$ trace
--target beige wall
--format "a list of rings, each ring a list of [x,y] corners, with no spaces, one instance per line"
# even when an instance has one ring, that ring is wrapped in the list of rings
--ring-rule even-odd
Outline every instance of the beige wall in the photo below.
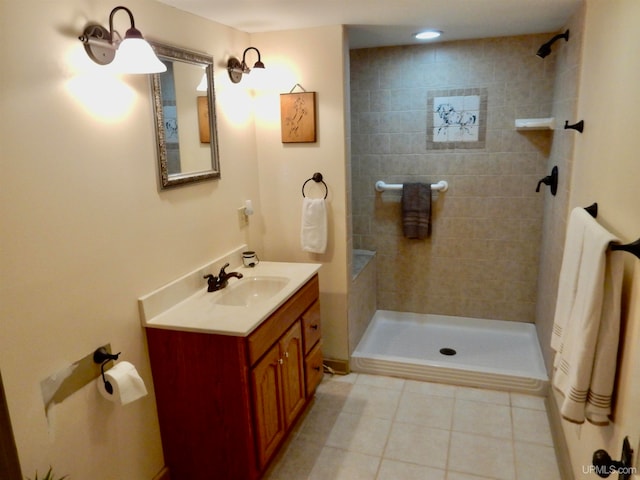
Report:
[[[319,262],[323,264],[320,276],[320,285],[323,337],[323,352],[326,357],[341,360],[348,360],[347,331],[347,240],[345,166],[345,99],[343,54],[344,34],[341,26],[255,34],[251,38],[260,49],[268,69],[266,82],[254,92],[255,97],[259,174],[263,221],[260,225],[264,243],[264,257],[275,260]],[[312,254],[303,252],[300,245],[300,224],[302,199],[301,186],[316,172],[321,172],[328,187],[327,199],[329,227],[328,246],[325,254]],[[297,83],[307,91],[316,93],[317,143],[281,143],[279,93],[289,93]],[[313,197],[324,196],[324,187],[312,181],[305,188],[306,195]],[[301,92],[297,86],[294,92]]]
[[[539,193],[535,192],[537,181],[547,174],[547,161],[552,135],[550,131],[515,131],[515,118],[548,117],[553,93],[554,60],[542,62],[533,54],[548,35],[523,36],[438,43],[426,45],[355,50],[351,52],[352,112],[352,190],[354,248],[377,250],[378,282],[378,307],[384,309],[530,322],[534,322],[536,284],[544,198],[550,195],[546,187]],[[428,150],[426,140],[427,96],[430,91],[448,89],[468,89],[480,87],[488,90],[486,148],[473,149]],[[377,193],[373,188],[377,179],[391,183],[449,181],[449,191],[433,196],[432,237],[424,241],[408,240],[401,235],[400,192]]]
[[[627,243],[640,237],[640,218],[637,213],[640,202],[640,162],[638,158],[640,143],[635,120],[640,97],[637,81],[640,76],[640,59],[636,52],[640,39],[637,21],[640,16],[640,3],[635,0],[618,0],[611,2],[587,0],[577,114],[576,119],[585,119],[585,133],[576,136],[569,200],[569,208],[598,202],[599,208],[598,220]],[[638,450],[640,435],[640,278],[639,260],[626,253],[623,307],[623,329],[617,387],[614,421],[609,427],[595,427],[589,424],[578,426],[567,423],[563,425],[569,448],[574,475],[578,478],[583,478],[582,469],[590,464],[593,451],[605,447],[614,459],[619,459],[622,439],[628,435],[634,449]],[[541,342],[548,342],[548,338],[541,338]]]
[[[329,352],[346,359],[346,297],[344,148],[342,28],[255,36],[266,64],[293,68],[284,85],[253,98],[247,83],[230,84],[225,67],[229,55],[239,56],[253,41],[249,35],[148,0],[131,0],[127,5],[134,13],[137,26],[147,38],[212,54],[215,62],[215,79],[222,179],[159,192],[148,76],[114,76],[90,61],[77,38],[89,21],[107,25],[112,3],[104,1],[68,0],[55,1],[26,0],[19,2],[0,2],[1,101],[0,138],[3,174],[0,195],[2,229],[0,306],[0,365],[24,475],[32,477],[52,465],[56,473],[74,478],[149,480],[161,469],[163,461],[147,352],[137,310],[137,298],[246,242],[271,260],[320,261],[327,264],[321,274],[323,313],[331,318],[324,326]],[[45,414],[39,382],[107,342],[137,367],[151,393],[144,399],[121,408],[104,401],[91,383]],[[315,171],[323,171],[330,189],[332,227],[329,253],[314,258],[299,250],[300,184]],[[280,142],[278,92],[289,91],[296,81],[319,94],[319,143],[284,147]],[[248,226],[240,224],[237,209],[252,198],[256,212]],[[122,32],[128,27],[126,13],[119,12],[114,25]]]

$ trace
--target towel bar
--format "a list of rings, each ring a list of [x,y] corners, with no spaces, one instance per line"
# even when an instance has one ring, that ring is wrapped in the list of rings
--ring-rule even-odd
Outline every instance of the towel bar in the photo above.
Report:
[[[622,245],[616,244],[611,244],[609,248],[613,251],[625,251],[631,253],[640,259],[640,238],[634,242],[627,244]],[[598,203],[594,203],[589,206],[584,208],[592,217],[597,218],[598,208]]]
[[[627,244],[622,245],[614,244],[610,245],[610,249],[614,251],[618,250],[619,251],[625,251],[631,253],[640,259],[640,238],[634,242]]]
[[[394,190],[402,190],[403,186],[402,184],[388,184],[383,181],[377,181],[375,184],[375,190],[379,192],[389,191]],[[436,183],[431,184],[431,190],[434,191],[444,192],[448,190],[448,182],[442,180]]]

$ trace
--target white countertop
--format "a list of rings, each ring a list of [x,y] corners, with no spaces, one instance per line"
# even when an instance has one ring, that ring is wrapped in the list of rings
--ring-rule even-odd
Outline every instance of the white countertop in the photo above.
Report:
[[[241,273],[247,278],[262,276],[285,277],[290,280],[281,290],[271,297],[254,305],[246,306],[228,306],[215,303],[225,292],[243,279],[230,278],[227,288],[214,292],[207,292],[207,282],[203,278],[201,282],[202,288],[176,303],[167,307],[156,308],[152,303],[163,303],[157,299],[163,295],[163,290],[168,290],[174,286],[170,284],[143,298],[139,299],[142,325],[148,328],[157,328],[239,336],[246,336],[265,320],[283,304],[320,269],[322,264],[274,262],[261,261],[258,265],[252,268],[247,267],[227,268],[228,273],[235,271]],[[217,275],[217,270],[209,272]]]

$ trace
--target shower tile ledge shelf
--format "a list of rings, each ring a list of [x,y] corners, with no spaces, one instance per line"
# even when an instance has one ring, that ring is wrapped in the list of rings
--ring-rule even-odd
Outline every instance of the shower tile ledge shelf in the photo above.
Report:
[[[537,118],[515,119],[515,126],[516,130],[554,130],[555,124],[555,117],[548,117],[544,118]]]
[[[237,265],[241,257],[233,253],[208,264],[138,299],[141,322],[144,327],[208,333],[236,336],[247,336],[282,305],[301,287],[317,273],[322,264],[304,263],[270,262],[262,261],[256,266],[252,268]],[[281,290],[269,298],[248,306],[230,306],[217,303],[218,297],[225,293],[225,289],[215,292],[207,292],[206,281],[202,278],[204,273],[215,273],[220,266],[231,260],[231,266],[227,271],[238,271],[248,278],[257,276],[274,277],[285,277],[289,280]],[[228,288],[242,280],[231,278]]]

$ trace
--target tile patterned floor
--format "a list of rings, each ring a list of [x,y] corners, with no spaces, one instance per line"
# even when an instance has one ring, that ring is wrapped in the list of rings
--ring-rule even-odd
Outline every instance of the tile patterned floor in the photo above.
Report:
[[[269,480],[480,480],[494,479],[515,480],[560,480],[553,444],[543,398],[513,393],[453,386],[363,374],[351,374],[346,376],[326,376],[318,390],[314,402],[298,425],[265,477]]]

